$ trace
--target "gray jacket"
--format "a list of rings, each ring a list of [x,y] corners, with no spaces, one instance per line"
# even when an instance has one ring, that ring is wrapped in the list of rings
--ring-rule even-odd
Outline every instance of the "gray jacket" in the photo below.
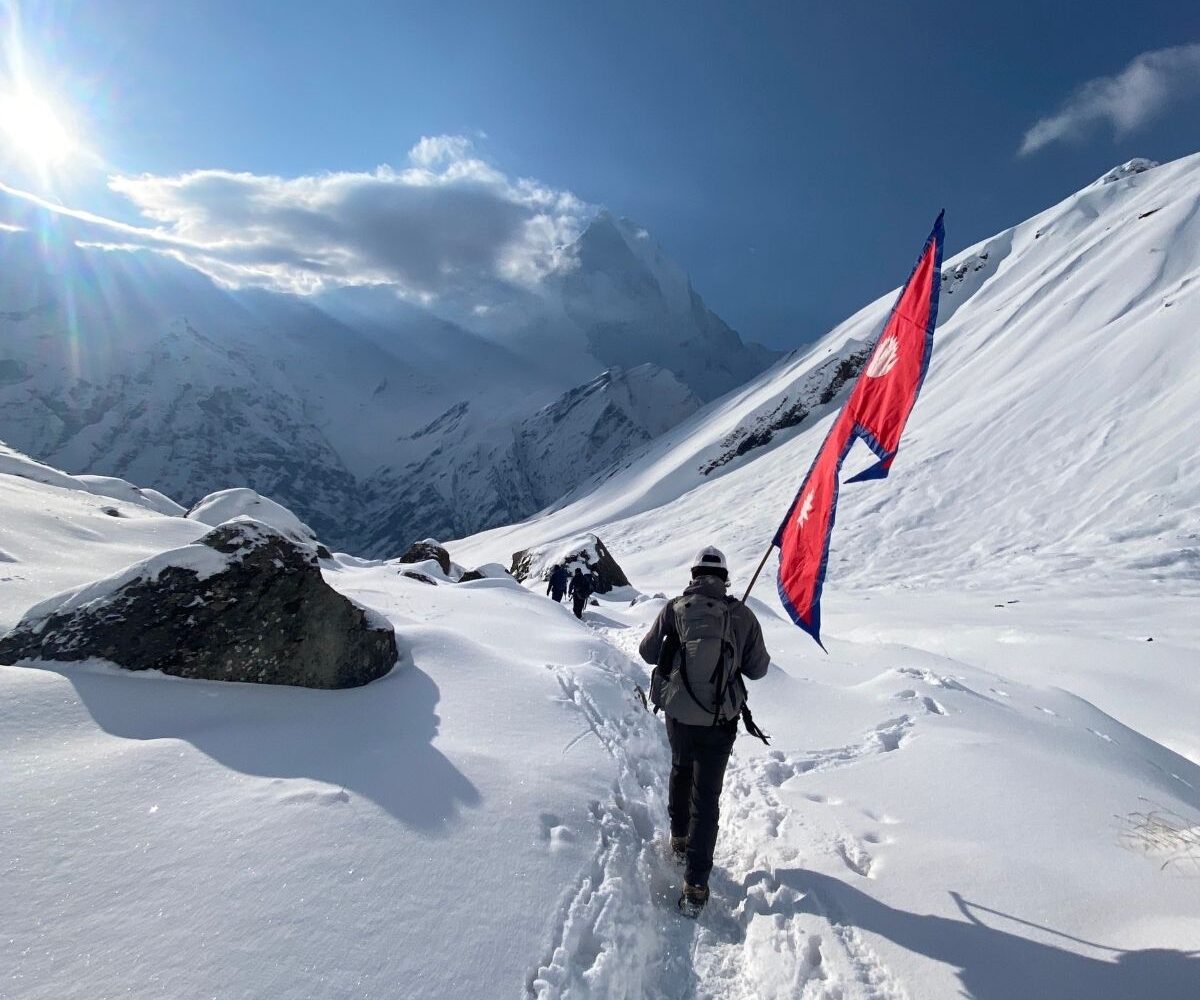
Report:
[[[760,624],[752,611],[739,601],[726,595],[726,587],[722,580],[706,575],[692,582],[684,591],[683,597],[698,595],[726,602],[730,615],[729,627],[735,651],[735,666],[742,677],[752,680],[761,679],[766,673],[771,659],[765,646]],[[714,713],[702,709],[679,681],[678,658],[676,654],[672,679],[666,689],[665,713],[680,722],[695,725],[711,725]],[[646,663],[657,664],[664,644],[668,637],[678,635],[674,617],[674,602],[668,602],[640,644],[639,653]],[[721,712],[723,719],[736,718],[743,701],[741,685],[735,685]],[[692,688],[702,701],[715,704],[715,698],[710,685],[703,691],[705,678],[695,678]]]

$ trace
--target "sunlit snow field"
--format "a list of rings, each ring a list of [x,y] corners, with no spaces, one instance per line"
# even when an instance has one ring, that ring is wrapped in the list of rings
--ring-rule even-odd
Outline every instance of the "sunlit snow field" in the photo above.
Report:
[[[944,295],[932,369],[889,481],[844,487],[824,604],[824,653],[782,615],[768,570],[751,597],[774,664],[749,697],[772,748],[740,737],[727,779],[711,907],[693,924],[673,912],[679,876],[663,851],[668,756],[661,723],[637,701],[636,643],[703,543],[727,549],[737,589],[750,575],[840,402],[706,476],[699,471],[734,430],[773,406],[824,355],[879,329],[891,297],[869,306],[823,341],[686,421],[611,475],[527,523],[448,544],[459,563],[506,562],[515,550],[594,529],[634,584],[601,599],[581,623],[532,587],[495,579],[435,587],[401,576],[397,564],[342,557],[325,565],[328,582],[394,622],[403,657],[394,673],[357,691],[319,692],[136,676],[104,665],[0,667],[0,997],[618,997],[1192,1000],[1200,987],[1200,615],[1200,475],[1194,424],[1200,305],[1200,157],[1094,186],[946,264],[987,260]],[[15,457],[0,472],[0,629],[44,597],[197,538],[207,527],[28,470]]]

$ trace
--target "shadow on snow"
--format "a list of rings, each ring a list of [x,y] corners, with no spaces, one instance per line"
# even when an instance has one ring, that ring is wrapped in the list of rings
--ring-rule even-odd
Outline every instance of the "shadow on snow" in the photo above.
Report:
[[[975,1000],[1000,1000],[1079,997],[1091,1000],[1133,1000],[1142,996],[1158,1000],[1196,1000],[1200,986],[1200,953],[1165,949],[1121,950],[1087,942],[1037,924],[969,902],[953,894],[964,920],[897,910],[835,878],[800,868],[777,871],[779,882],[805,894],[798,909],[822,916],[835,923],[876,934],[907,950],[958,969],[965,994]],[[1102,952],[1104,957],[1095,957],[986,924],[980,914],[1086,949]]]
[[[305,778],[337,786],[370,799],[408,827],[433,837],[447,833],[456,823],[463,809],[479,805],[482,799],[473,783],[432,744],[440,721],[435,711],[440,692],[433,680],[405,656],[390,674],[361,688],[337,691],[140,676],[131,672],[97,672],[44,664],[69,679],[96,723],[111,735],[138,740],[175,739],[186,741],[217,762],[239,773],[273,778]]]

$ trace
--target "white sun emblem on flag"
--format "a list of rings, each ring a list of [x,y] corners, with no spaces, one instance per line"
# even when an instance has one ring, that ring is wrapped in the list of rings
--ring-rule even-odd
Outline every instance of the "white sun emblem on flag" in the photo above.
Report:
[[[889,373],[898,361],[899,351],[898,339],[892,334],[879,343],[866,370],[866,377],[871,378],[879,378]]]
[[[814,502],[814,491],[810,489],[808,493],[804,498],[798,518],[798,526],[802,528],[805,524],[811,513]]]

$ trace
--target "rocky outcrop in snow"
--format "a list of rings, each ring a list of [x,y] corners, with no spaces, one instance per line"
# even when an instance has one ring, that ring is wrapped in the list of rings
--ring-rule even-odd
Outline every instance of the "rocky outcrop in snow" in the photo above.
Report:
[[[1159,166],[1158,162],[1147,158],[1135,157],[1124,163],[1113,168],[1096,181],[1094,185],[1105,185],[1141,173],[1148,171]]]
[[[771,443],[778,433],[803,423],[813,410],[831,403],[843,389],[857,377],[870,354],[873,344],[865,345],[851,339],[835,353],[815,366],[806,376],[791,387],[767,409],[760,410],[727,435],[720,443],[722,450],[703,464],[699,470],[705,476],[738,458]]]
[[[554,565],[564,565],[571,576],[578,567],[592,574],[596,581],[596,592],[607,593],[616,588],[630,585],[628,578],[599,537],[594,534],[587,534],[514,553],[510,572],[518,581],[535,580],[547,580]]]
[[[403,564],[411,564],[432,561],[437,563],[443,574],[449,576],[451,572],[451,562],[449,553],[440,543],[433,539],[425,539],[414,543],[400,556],[398,561]]]
[[[324,688],[354,688],[384,675],[394,666],[398,655],[393,627],[383,617],[342,597],[324,582],[313,549],[298,544],[271,526],[244,517],[216,527],[196,544],[169,551],[136,564],[121,573],[51,599],[29,610],[11,633],[0,640],[0,663],[9,665],[28,660],[75,661],[99,658],[132,670],[155,669],[178,677]]]
[[[464,571],[457,582],[464,583],[489,579],[500,579],[511,578],[511,572],[499,563],[485,563],[476,568]]]

